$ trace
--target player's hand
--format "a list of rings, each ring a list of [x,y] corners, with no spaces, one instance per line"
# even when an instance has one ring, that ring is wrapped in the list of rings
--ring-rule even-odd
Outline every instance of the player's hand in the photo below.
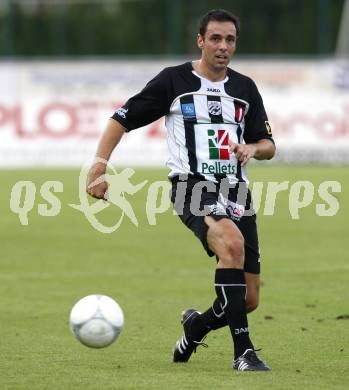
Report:
[[[249,161],[255,155],[256,151],[256,146],[253,144],[236,144],[230,140],[229,141],[229,145],[230,153],[234,153],[238,161],[240,161],[242,166],[246,165]]]
[[[89,172],[86,190],[88,194],[97,199],[101,199],[108,200],[108,183],[105,181],[106,165],[101,163],[97,163],[99,164],[94,164],[91,168]]]

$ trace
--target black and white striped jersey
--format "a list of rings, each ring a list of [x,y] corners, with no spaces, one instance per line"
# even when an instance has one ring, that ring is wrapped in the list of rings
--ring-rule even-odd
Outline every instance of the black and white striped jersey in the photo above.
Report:
[[[117,110],[112,117],[119,122],[129,131],[146,125],[166,115],[166,124],[168,140],[169,158],[167,165],[170,169],[169,177],[181,174],[192,174],[202,176],[206,179],[216,181],[217,177],[228,177],[231,183],[242,181],[248,182],[246,170],[229,150],[228,140],[231,140],[235,143],[253,143],[263,139],[272,139],[271,131],[261,97],[254,82],[249,78],[229,68],[225,80],[217,82],[212,82],[196,73],[190,61],[182,65],[166,68],[147,84],[142,91],[129,99],[124,106]]]

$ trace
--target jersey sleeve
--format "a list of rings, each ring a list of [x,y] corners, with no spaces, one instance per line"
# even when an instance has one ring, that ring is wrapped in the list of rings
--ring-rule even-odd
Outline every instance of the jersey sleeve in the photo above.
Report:
[[[245,120],[245,124],[244,139],[246,143],[255,143],[262,139],[268,139],[274,142],[271,129],[266,112],[264,107],[262,98],[254,82],[251,79],[250,94],[250,100],[249,109],[246,115]]]
[[[144,126],[160,118],[168,113],[171,105],[171,78],[167,67],[159,73],[159,74],[146,84],[142,91],[132,97],[121,107],[111,117],[121,123],[126,129],[128,131]]]

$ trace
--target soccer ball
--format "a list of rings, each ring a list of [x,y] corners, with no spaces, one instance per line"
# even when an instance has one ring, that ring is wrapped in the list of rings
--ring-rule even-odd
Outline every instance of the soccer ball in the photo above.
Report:
[[[81,343],[89,347],[96,348],[102,348],[107,346],[114,342],[119,335],[124,325],[124,317],[121,307],[111,298],[104,295],[89,295],[79,300],[73,307],[70,314],[70,326],[73,334]]]

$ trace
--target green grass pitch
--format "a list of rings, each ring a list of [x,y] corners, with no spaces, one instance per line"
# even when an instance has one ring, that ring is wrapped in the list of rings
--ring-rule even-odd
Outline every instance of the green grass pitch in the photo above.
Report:
[[[262,254],[262,287],[260,308],[249,316],[251,333],[256,347],[262,348],[260,355],[272,368],[271,373],[237,373],[231,369],[231,344],[228,329],[222,329],[208,336],[209,349],[200,348],[187,365],[171,364],[171,355],[176,339],[181,335],[180,314],[183,308],[196,307],[204,311],[214,298],[213,277],[215,265],[205,254],[198,241],[170,210],[158,216],[156,226],[148,226],[145,209],[148,185],[130,199],[139,222],[138,228],[126,220],[114,234],[101,234],[91,227],[82,213],[69,207],[68,203],[78,203],[78,170],[26,170],[0,171],[0,229],[1,245],[0,276],[0,389],[210,389],[347,389],[349,377],[349,320],[344,318],[349,315],[348,271],[349,167],[317,167],[273,166],[261,164],[249,168],[253,181],[286,181],[310,180],[316,188],[323,180],[336,180],[342,184],[342,192],[336,195],[341,207],[335,217],[318,217],[314,206],[322,201],[317,194],[311,206],[300,210],[300,220],[291,219],[288,209],[288,192],[279,193],[274,216],[258,216]],[[124,309],[126,323],[120,338],[110,347],[100,350],[88,349],[73,338],[68,327],[69,310],[78,299],[93,292],[113,296]],[[22,226],[17,215],[9,210],[11,189],[18,180],[31,180],[37,185],[35,208],[28,214],[29,226]],[[57,194],[62,206],[60,214],[54,217],[39,216],[37,209],[39,203],[46,203],[38,191],[46,180],[63,181],[65,191]],[[143,180],[166,180],[166,170],[137,170],[132,182],[137,183]],[[111,204],[99,217],[106,223],[113,224],[119,217],[119,210]]]

